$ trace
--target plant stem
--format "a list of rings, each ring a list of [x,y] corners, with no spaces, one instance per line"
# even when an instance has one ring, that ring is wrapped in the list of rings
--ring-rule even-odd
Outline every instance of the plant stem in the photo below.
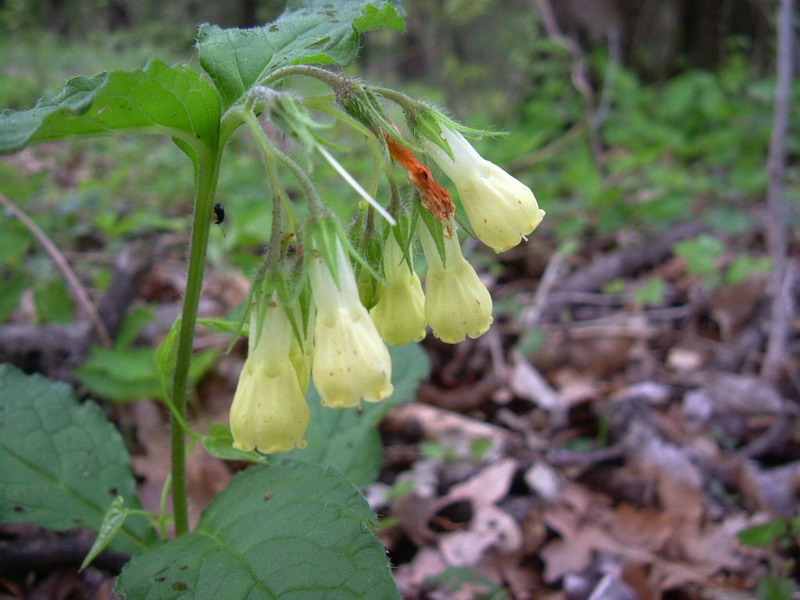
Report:
[[[258,121],[256,117],[251,111],[242,109],[238,114],[251,133],[266,161],[275,159],[280,162],[290,170],[303,188],[309,202],[309,208],[312,214],[319,213],[324,206],[311,180],[301,167],[287,155],[276,148],[268,138]]]
[[[266,86],[284,77],[294,75],[301,75],[315,78],[325,83],[336,91],[341,87],[349,84],[351,80],[324,69],[306,65],[291,65],[276,70],[267,77],[259,82],[259,85]]]
[[[178,343],[172,398],[176,413],[185,421],[187,392],[194,331],[202,288],[206,255],[221,152],[208,150],[198,155],[195,186],[194,211],[188,271]],[[171,461],[172,495],[175,533],[178,537],[188,531],[188,509],[186,493],[185,460],[186,455],[185,432],[180,422],[174,416],[171,420]]]
[[[404,93],[388,88],[372,86],[368,88],[371,92],[388,99],[396,103],[405,111],[413,114],[421,105],[421,103]]]

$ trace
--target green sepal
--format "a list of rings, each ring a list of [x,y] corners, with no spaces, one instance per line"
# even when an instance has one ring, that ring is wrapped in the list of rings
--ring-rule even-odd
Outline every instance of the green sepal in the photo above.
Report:
[[[307,235],[312,251],[318,251],[329,269],[335,283],[339,287],[339,277],[337,247],[337,241],[340,237],[340,228],[335,220],[331,216],[314,220],[309,225],[309,231]]]
[[[341,227],[339,225],[340,240],[346,253],[350,255],[356,262],[359,265],[369,272],[369,273],[376,281],[383,281],[382,274],[375,270],[368,260],[361,255],[352,244],[350,240]]]
[[[402,204],[400,209],[395,216],[397,222],[396,226],[392,227],[386,226],[389,230],[389,235],[393,235],[399,246],[403,252],[404,259],[410,271],[414,273],[413,246],[413,238],[416,228],[418,214],[405,204]]]
[[[311,294],[307,279],[303,277],[304,269],[300,271],[293,273],[291,277],[282,274],[277,277],[275,290],[292,329],[293,334],[303,352],[307,343],[311,306]]]
[[[428,139],[444,150],[449,157],[454,160],[454,156],[449,144],[441,135],[444,128],[455,130],[460,132],[470,139],[479,139],[483,137],[499,137],[507,135],[507,132],[502,132],[472,128],[461,124],[451,119],[439,111],[429,106],[420,104],[418,109],[411,113],[407,113],[406,118],[409,128],[414,136],[418,139]]]
[[[479,139],[483,137],[492,137],[494,138],[507,136],[509,132],[501,131],[480,129],[467,126],[457,122],[438,111],[434,111],[438,120],[444,126],[458,131],[464,134],[468,139]]]
[[[422,206],[419,201],[414,204],[415,212],[424,224],[426,228],[430,233],[440,257],[443,266],[446,267],[446,254],[444,242],[444,225],[426,210]]]
[[[475,233],[468,219],[462,212],[456,211],[454,218],[460,227],[472,238],[478,241],[480,241],[478,237]]]
[[[412,134],[418,139],[427,139],[431,141],[441,148],[451,159],[455,160],[452,150],[448,142],[442,136],[442,127],[438,116],[441,114],[427,108],[406,114],[407,123]]]
[[[104,516],[96,538],[92,546],[83,561],[79,569],[79,572],[86,568],[113,540],[117,536],[130,512],[130,510],[124,507],[124,498],[120,495],[115,498],[110,504]]]

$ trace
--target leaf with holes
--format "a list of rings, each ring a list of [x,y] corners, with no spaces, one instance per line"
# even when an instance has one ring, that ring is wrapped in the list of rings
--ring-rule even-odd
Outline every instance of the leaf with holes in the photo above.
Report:
[[[0,522],[24,522],[55,530],[85,527],[99,531],[110,502],[117,495],[123,496],[131,508],[141,508],[124,443],[116,429],[105,417],[98,405],[92,402],[79,403],[67,385],[50,381],[38,375],[30,376],[9,365],[0,365]],[[132,516],[125,523],[110,548],[134,554],[154,541],[154,534],[143,516]]]
[[[201,65],[211,76],[223,100],[223,108],[227,109],[238,101],[253,87],[278,68],[294,64],[332,64],[346,67],[354,60],[359,49],[360,34],[366,31],[383,27],[403,30],[402,6],[399,0],[340,0],[336,2],[313,0],[296,0],[289,3],[285,11],[277,20],[264,26],[250,29],[223,29],[214,25],[204,24],[198,29],[197,44]]]
[[[228,487],[215,498],[191,533],[149,549],[134,557],[119,576],[116,593],[126,600],[214,600],[277,599],[328,600],[399,599],[383,548],[373,533],[378,521],[356,488],[334,469],[293,461],[284,461],[271,465],[253,466],[237,474]]]

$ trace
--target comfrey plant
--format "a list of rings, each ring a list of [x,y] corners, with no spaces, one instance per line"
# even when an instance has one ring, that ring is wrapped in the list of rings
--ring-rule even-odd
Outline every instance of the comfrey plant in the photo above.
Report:
[[[354,61],[361,32],[380,27],[402,28],[402,9],[396,0],[292,0],[279,20],[258,29],[243,30],[201,25],[196,43],[200,61],[211,81],[189,68],[152,61],[145,69],[72,79],[59,95],[42,99],[33,110],[0,114],[0,152],[14,152],[32,143],[107,134],[154,133],[169,135],[195,166],[195,208],[183,314],[155,355],[172,421],[171,472],[158,513],[142,510],[121,439],[93,403],[78,404],[70,391],[6,367],[0,370],[0,461],[0,517],[62,530],[80,524],[99,532],[87,562],[106,547],[133,555],[116,584],[122,598],[398,598],[383,551],[372,531],[377,523],[357,489],[375,476],[381,457],[375,426],[389,406],[413,397],[414,383],[426,374],[425,360],[412,344],[425,336],[427,327],[445,343],[481,336],[492,324],[492,300],[486,287],[461,253],[460,229],[500,253],[517,245],[538,226],[543,216],[530,189],[479,155],[467,139],[487,133],[461,126],[431,106],[402,93],[342,76],[337,69]],[[254,277],[247,308],[249,348],[231,407],[230,426],[216,425],[206,434],[193,432],[186,419],[188,376],[210,226],[221,218],[214,197],[223,149],[240,126],[251,136],[263,158],[271,219],[262,266]],[[200,442],[217,457],[263,463],[238,473],[190,532],[184,467],[188,443]],[[326,133],[344,130],[365,142],[374,161],[371,178],[363,185],[333,156],[342,142]],[[350,186],[355,216],[337,214],[309,172],[315,160],[331,166]],[[426,163],[430,158],[455,185],[466,220]],[[290,85],[299,78],[315,78],[328,88],[323,95],[302,95]],[[264,131],[278,131],[295,142],[291,154]],[[424,287],[416,270],[419,247],[428,263]],[[299,184],[300,199],[287,193],[286,177]],[[53,463],[52,451],[63,452],[63,460]],[[239,334],[245,322],[226,326]],[[171,494],[172,514],[165,508]]]

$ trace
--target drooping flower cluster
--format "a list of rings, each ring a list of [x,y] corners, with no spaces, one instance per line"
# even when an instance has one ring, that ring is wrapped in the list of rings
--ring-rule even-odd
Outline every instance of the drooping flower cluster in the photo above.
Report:
[[[412,149],[380,129],[370,127],[395,162],[407,172],[409,181],[418,193],[416,209],[410,210],[398,201],[395,184],[389,214],[406,216],[405,226],[375,228],[369,218],[367,231],[353,249],[341,230],[316,236],[314,228],[320,219],[311,221],[304,248],[294,257],[306,265],[296,286],[310,291],[311,301],[307,302],[303,328],[286,317],[295,307],[281,307],[277,294],[270,295],[269,307],[258,312],[251,324],[250,353],[244,367],[231,411],[231,426],[235,448],[270,453],[305,446],[303,438],[309,415],[303,394],[311,378],[324,406],[337,409],[359,406],[362,401],[378,402],[392,395],[391,360],[387,345],[402,345],[423,339],[428,325],[435,336],[450,344],[481,336],[492,324],[492,299],[486,286],[463,255],[454,218],[456,211],[448,190],[437,183],[430,169],[418,161]],[[438,140],[427,133],[420,139],[425,152],[453,182],[474,234],[497,253],[516,246],[539,225],[544,215],[530,189],[497,166],[481,157],[466,139],[445,121],[438,130]],[[421,246],[427,265],[425,290],[415,270],[415,246]],[[323,154],[340,173],[340,167],[326,150]],[[367,192],[358,186],[359,195],[372,201]],[[362,286],[362,281],[370,282],[368,293]],[[364,248],[379,249],[362,254]],[[357,278],[353,266],[361,271]]]

